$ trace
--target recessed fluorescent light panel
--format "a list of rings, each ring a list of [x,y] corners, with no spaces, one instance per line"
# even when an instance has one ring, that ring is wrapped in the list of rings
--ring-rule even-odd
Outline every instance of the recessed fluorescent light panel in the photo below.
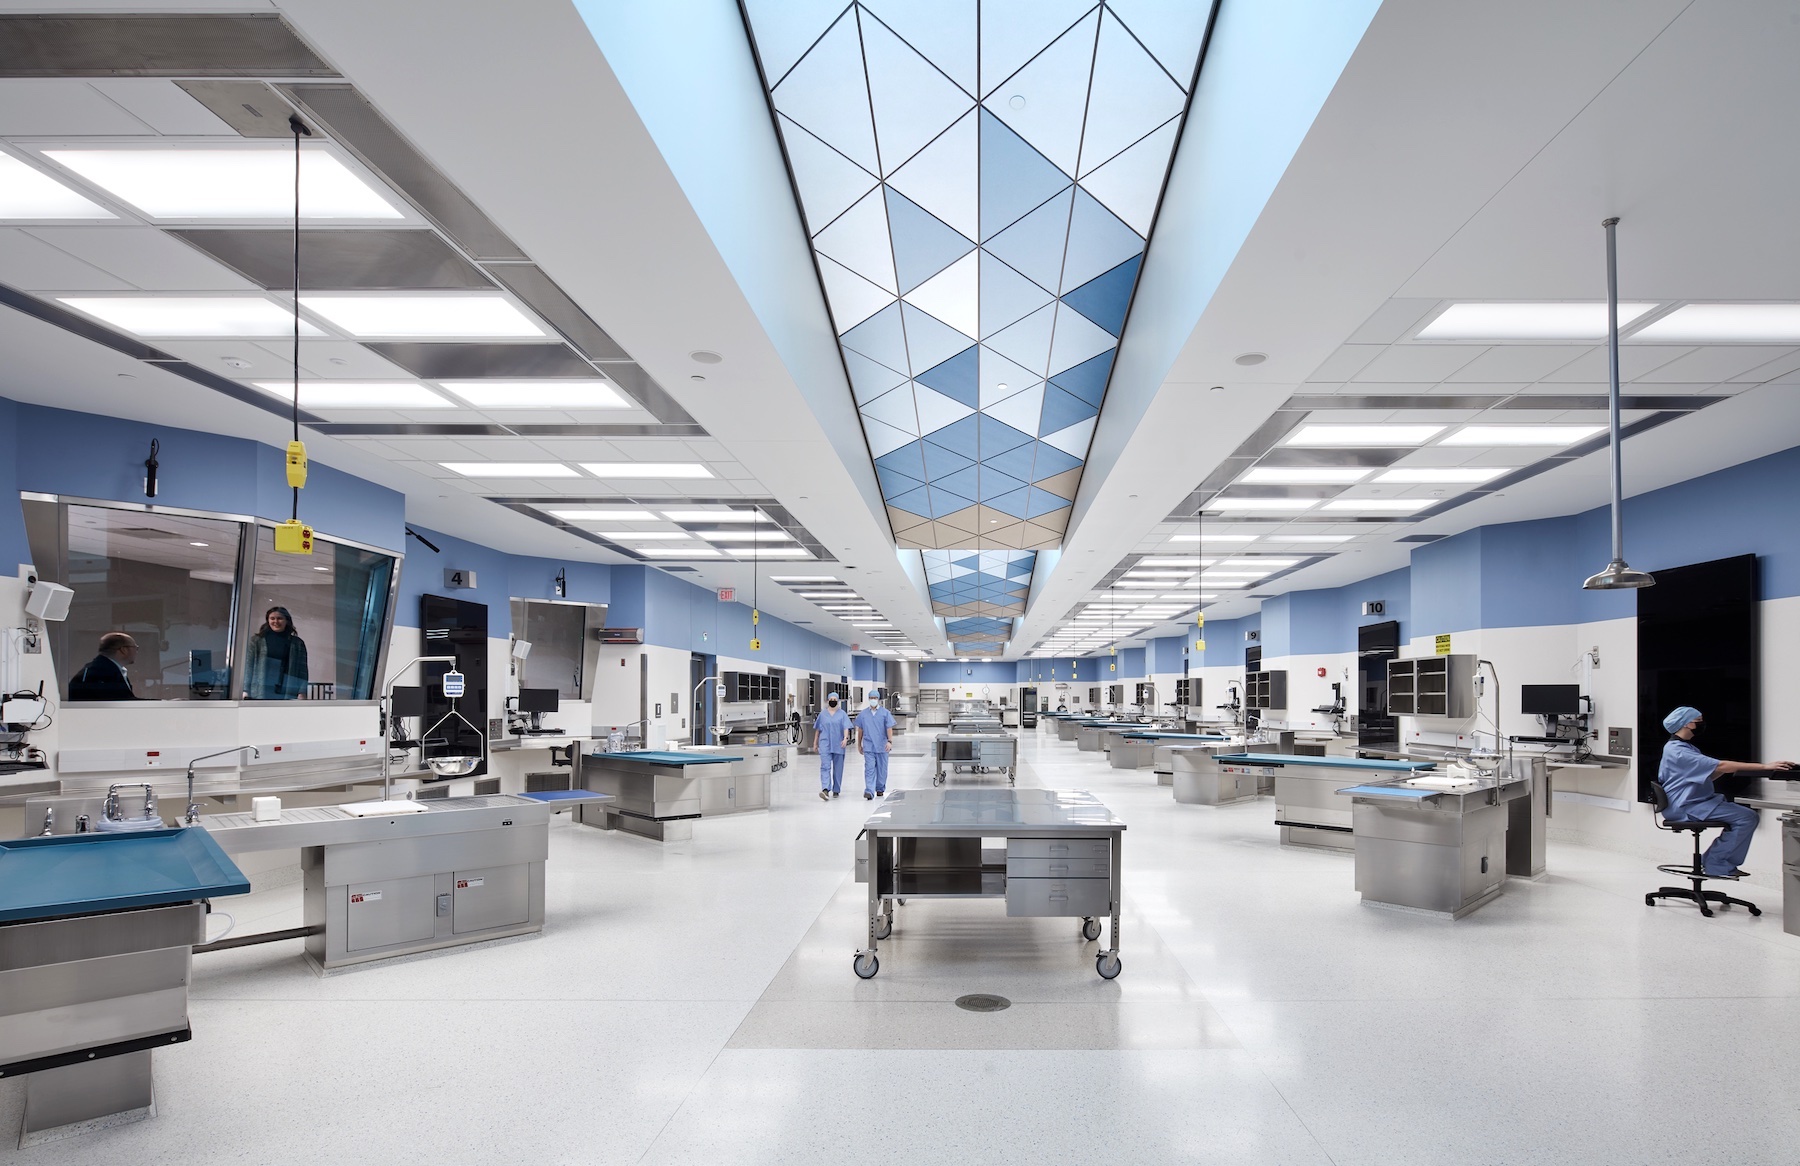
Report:
[[[527,409],[550,409],[571,410],[631,408],[633,404],[611,385],[603,380],[585,381],[506,381],[440,382],[444,388],[473,407],[494,410]]]
[[[719,510],[701,509],[690,510],[665,510],[661,512],[665,518],[678,522],[709,523],[769,523],[774,521],[759,511],[723,509]],[[832,577],[816,577],[827,580]]]
[[[639,546],[635,548],[636,552],[647,557],[680,558],[718,557],[723,553],[715,549],[703,547],[684,547],[680,548]]]
[[[99,220],[116,219],[116,215],[11,155],[0,152],[0,220]]]
[[[1212,500],[1205,505],[1206,510],[1241,512],[1260,512],[1301,511],[1313,508],[1321,500],[1313,498],[1258,498],[1220,497]]]
[[[716,542],[746,542],[750,541],[789,542],[795,541],[792,536],[782,531],[772,530],[703,530],[693,532],[703,538]]]
[[[255,145],[220,149],[163,149],[147,148],[61,149],[44,151],[47,157],[151,217],[163,219],[292,219],[295,182],[292,146]],[[303,147],[300,168],[300,214],[302,219],[391,220],[403,218],[403,213],[327,149]]]
[[[1193,542],[1239,544],[1251,542],[1265,535],[1257,534],[1216,534],[1208,533],[1203,535],[1185,534],[1173,535],[1170,541],[1177,542]]]
[[[650,540],[664,541],[675,540],[691,540],[691,536],[684,532],[648,532],[626,531],[600,531],[599,534],[603,537],[626,541],[633,540],[645,541]]]
[[[1680,308],[1638,330],[1630,339],[1692,343],[1733,342],[1800,343],[1800,304],[1691,304]]]
[[[319,315],[356,338],[544,338],[549,334],[502,295],[302,295],[302,307]]]
[[[1284,443],[1289,446],[1339,448],[1414,446],[1428,441],[1443,431],[1444,426],[1416,424],[1372,424],[1368,425],[1324,424],[1310,424],[1299,427]]]
[[[577,522],[590,521],[657,521],[657,516],[648,511],[639,509],[593,508],[574,508],[548,510],[552,516],[565,521]]]
[[[1606,427],[1599,425],[1547,425],[1475,425],[1465,426],[1445,438],[1442,444],[1452,446],[1542,446],[1563,447],[1595,436],[1606,431]]]
[[[1411,514],[1433,503],[1431,499],[1341,499],[1328,502],[1324,508],[1331,511],[1373,514]]]
[[[1367,467],[1254,467],[1239,480],[1248,484],[1350,484],[1359,482],[1373,471]]]
[[[1387,470],[1373,480],[1378,484],[1480,484],[1514,471],[1510,468],[1462,467],[1424,468],[1405,467]]]
[[[672,479],[707,478],[714,477],[705,465],[693,463],[609,462],[605,463],[581,463],[582,468],[594,476],[604,478]]]
[[[1601,340],[1607,335],[1607,311],[1605,302],[1541,302],[1537,303],[1460,303],[1451,305],[1416,334],[1419,340]],[[1658,306],[1653,303],[1620,303],[1619,320],[1621,328]]]
[[[161,338],[291,336],[294,324],[292,311],[268,299],[247,297],[140,296],[136,297],[58,297],[59,302],[110,325],[139,336]],[[320,329],[302,319],[300,331],[303,336],[322,336]]]
[[[1212,565],[1215,560],[1172,557],[1148,557],[1140,560],[1138,567],[1161,566],[1185,566],[1190,567],[1195,565],[1204,566]]]
[[[772,575],[768,577],[773,581],[780,583],[800,582],[804,583],[825,582],[837,582],[836,577],[830,576],[808,575],[786,575],[776,576]]]
[[[455,408],[454,404],[417,383],[302,382],[299,387],[299,403],[303,409],[422,409]],[[292,382],[255,382],[256,387],[289,402],[293,400]]]
[[[468,477],[495,477],[544,479],[578,477],[576,471],[563,463],[549,462],[459,462],[455,463],[439,463],[443,468]]]

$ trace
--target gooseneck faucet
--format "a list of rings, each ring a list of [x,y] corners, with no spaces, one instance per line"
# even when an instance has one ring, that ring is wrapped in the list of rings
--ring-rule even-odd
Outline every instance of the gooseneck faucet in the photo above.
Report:
[[[252,745],[243,745],[222,750],[190,760],[186,770],[187,798],[186,812],[183,821],[185,825],[192,826],[199,822],[199,807],[194,794],[195,770],[198,764],[202,761],[239,752],[245,749],[250,751],[252,758],[260,757],[259,747]]]

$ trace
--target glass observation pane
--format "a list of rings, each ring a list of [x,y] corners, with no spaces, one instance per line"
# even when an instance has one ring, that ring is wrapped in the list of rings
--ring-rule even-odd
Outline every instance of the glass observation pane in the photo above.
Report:
[[[28,530],[34,558],[40,564],[65,562],[55,540],[66,540],[65,584],[74,590],[69,617],[52,632],[59,684],[69,701],[229,699],[231,686],[229,663],[232,605],[242,526],[237,522],[69,504],[59,524],[55,503],[31,503]]]
[[[312,556],[278,554],[273,547],[273,529],[259,526],[254,585],[246,611],[251,631],[245,656],[241,697],[252,700],[364,700],[374,698],[377,664],[395,561],[393,556],[318,539]]]

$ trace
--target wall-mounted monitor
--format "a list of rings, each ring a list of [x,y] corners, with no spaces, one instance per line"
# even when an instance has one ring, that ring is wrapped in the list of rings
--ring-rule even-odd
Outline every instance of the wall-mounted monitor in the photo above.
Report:
[[[560,692],[553,688],[520,688],[518,699],[518,708],[521,713],[551,713],[559,711],[560,703]]]
[[[1521,685],[1521,712],[1525,715],[1577,715],[1580,711],[1580,689],[1578,684],[1550,684],[1546,685]]]

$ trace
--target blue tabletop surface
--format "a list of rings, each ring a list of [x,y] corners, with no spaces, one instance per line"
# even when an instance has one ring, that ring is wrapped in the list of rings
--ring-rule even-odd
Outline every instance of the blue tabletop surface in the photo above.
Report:
[[[569,801],[577,800],[596,801],[613,800],[614,795],[585,790],[552,790],[528,792],[519,795],[526,798],[542,802]]]
[[[1124,738],[1130,740],[1150,739],[1163,740],[1189,740],[1213,742],[1224,741],[1229,739],[1223,735],[1213,734],[1195,734],[1172,732],[1144,731],[1123,734]]]
[[[206,830],[192,827],[112,834],[88,833],[0,841],[0,922],[14,922],[169,904],[250,892],[250,882]]]
[[[1409,774],[1433,768],[1434,763],[1421,761],[1396,761],[1342,757],[1314,757],[1283,754],[1236,753],[1216,755],[1215,760],[1224,763],[1268,764],[1302,766],[1333,769],[1383,771]]]
[[[736,756],[707,753],[676,751],[623,751],[588,755],[596,760],[622,760],[657,765],[671,765],[678,766],[732,762],[743,759]]]
[[[1338,793],[1348,795],[1361,795],[1418,799],[1422,799],[1444,791],[1406,787],[1379,785],[1359,785],[1338,790]]]

